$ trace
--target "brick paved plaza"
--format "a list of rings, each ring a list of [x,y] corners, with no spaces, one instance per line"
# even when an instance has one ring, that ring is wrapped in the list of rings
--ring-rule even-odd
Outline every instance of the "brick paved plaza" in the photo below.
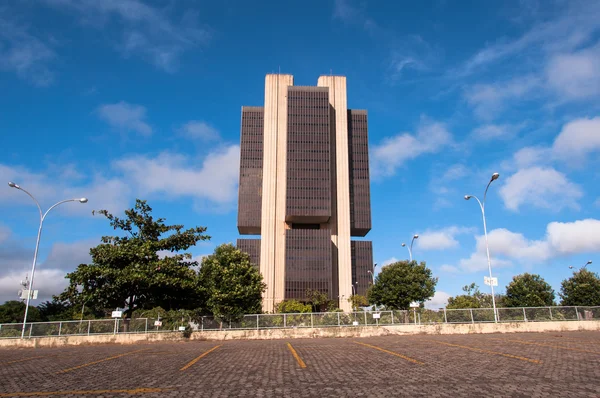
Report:
[[[345,338],[215,342],[197,341],[125,345],[112,345],[27,349],[0,349],[0,397],[52,396],[67,397],[89,396],[98,397],[142,396],[146,397],[349,397],[360,396],[388,397],[392,396],[463,397],[600,397],[600,335],[596,332],[550,332],[505,334],[432,336],[428,335],[361,338]]]

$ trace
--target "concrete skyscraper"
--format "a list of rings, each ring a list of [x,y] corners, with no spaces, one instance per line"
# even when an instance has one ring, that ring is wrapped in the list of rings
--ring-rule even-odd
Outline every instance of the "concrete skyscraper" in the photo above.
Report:
[[[346,80],[345,76],[320,76],[316,86],[294,86],[292,74],[268,74],[265,80],[264,107],[242,107],[241,126],[241,154],[238,211],[238,230],[241,235],[260,235],[260,239],[238,239],[236,246],[250,254],[253,262],[258,265],[267,287],[263,297],[263,311],[272,312],[277,304],[285,299],[305,300],[307,289],[320,291],[339,303],[339,307],[345,311],[352,310],[348,300],[352,294],[365,294],[373,273],[372,246],[371,241],[351,240],[351,237],[363,237],[371,230],[370,186],[369,173],[367,115],[366,110],[348,110],[347,105]]]

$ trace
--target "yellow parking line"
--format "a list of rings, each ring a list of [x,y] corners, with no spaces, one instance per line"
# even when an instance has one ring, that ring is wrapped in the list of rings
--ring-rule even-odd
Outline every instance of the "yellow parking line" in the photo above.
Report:
[[[498,355],[510,358],[517,359],[534,363],[539,364],[543,362],[540,360],[532,359],[524,357],[509,354],[493,351],[466,346],[437,341],[431,340],[433,342],[453,347],[457,347],[466,349],[478,352],[490,354],[494,355]]]
[[[513,342],[517,343],[529,345],[534,345],[561,349],[574,351],[595,354],[600,354],[600,352],[574,348],[567,347],[550,344],[531,342],[522,340],[512,339],[503,339],[495,338],[492,340],[505,341]]]
[[[211,352],[215,350],[221,346],[222,345],[218,345],[203,353],[191,361],[179,370],[181,371],[185,370],[192,366],[193,365],[202,358],[207,355]]]
[[[35,357],[30,357],[22,359],[16,360],[11,361],[2,363],[3,364],[10,364],[15,363],[22,362],[35,359],[44,358],[47,356],[37,356]]]
[[[416,364],[423,365],[424,363],[398,353],[391,351],[372,345],[364,343],[359,342],[355,342],[355,343],[381,351],[387,353],[391,355],[397,356],[408,361],[412,362]]]
[[[290,343],[287,343],[287,346],[290,351],[298,363],[301,368],[306,368],[306,364],[304,362],[297,353]]]
[[[56,373],[59,374],[66,373],[75,370],[92,365],[106,361],[114,359],[133,354],[139,352],[144,351],[150,349],[148,348],[144,348],[146,349],[142,349],[129,352],[126,353],[113,356],[99,360],[87,363],[74,367],[62,370]]]
[[[138,388],[134,389],[127,389],[105,390],[83,390],[61,391],[54,391],[46,392],[48,391],[28,392],[0,393],[0,397],[29,397],[42,396],[63,395],[67,395],[71,394],[76,395],[110,394],[124,393],[131,394],[151,393],[164,391],[169,389],[159,388]]]

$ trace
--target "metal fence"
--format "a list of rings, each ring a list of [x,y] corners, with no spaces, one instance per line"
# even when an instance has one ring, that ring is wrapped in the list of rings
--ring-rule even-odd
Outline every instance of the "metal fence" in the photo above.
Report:
[[[432,310],[422,309],[410,310],[341,312],[281,314],[267,314],[245,315],[237,322],[226,322],[210,317],[201,317],[195,321],[161,322],[152,318],[124,319],[110,319],[27,323],[24,336],[27,338],[40,337],[136,333],[154,333],[178,331],[188,325],[195,331],[302,328],[402,325],[415,324],[419,325],[435,324],[484,323],[494,322],[493,308],[475,308],[473,309],[448,309]],[[600,307],[572,306],[574,307],[551,307],[497,308],[498,322],[574,321],[579,320],[600,320]],[[0,324],[0,338],[21,338],[23,323],[11,323],[9,324]]]

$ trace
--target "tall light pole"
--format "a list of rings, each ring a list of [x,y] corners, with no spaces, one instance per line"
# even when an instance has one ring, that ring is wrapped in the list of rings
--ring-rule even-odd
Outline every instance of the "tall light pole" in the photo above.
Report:
[[[374,276],[374,272],[377,265],[377,263],[374,263],[373,267],[373,271],[369,270],[367,272],[371,275],[372,281],[372,285],[374,285],[375,281]]]
[[[579,270],[580,272],[583,268],[584,269],[588,266],[586,265],[592,264],[592,261],[590,260],[588,261],[587,261],[585,265],[583,265]],[[569,269],[573,269],[574,268],[573,266],[569,266]]]
[[[407,247],[409,253],[410,262],[412,262],[412,248],[414,241],[414,240],[419,238],[419,236],[418,234],[414,234],[411,241],[410,248],[409,246],[408,248],[405,243],[402,243],[402,247]]]
[[[493,173],[493,174],[485,189],[483,203],[474,195],[465,195],[463,199],[468,200],[471,198],[475,198],[479,204],[481,209],[482,214],[484,231],[489,274],[490,280],[490,284],[492,295],[492,299],[494,315],[494,319],[497,324],[498,318],[496,309],[494,292],[492,274],[491,264],[488,241],[487,232],[485,213],[485,203],[487,192],[491,183],[495,180],[499,178],[499,173]]]
[[[33,291],[34,276],[40,240],[44,220],[50,210],[63,203],[77,201],[81,203],[85,203],[89,200],[87,198],[69,199],[61,201],[53,205],[44,213],[43,213],[39,203],[32,194],[13,182],[8,182],[9,187],[17,189],[22,191],[32,198],[36,204],[38,208],[40,216],[40,224],[39,226],[34,254],[33,262],[29,284],[24,317],[21,338],[24,338],[28,313],[29,304]]]

